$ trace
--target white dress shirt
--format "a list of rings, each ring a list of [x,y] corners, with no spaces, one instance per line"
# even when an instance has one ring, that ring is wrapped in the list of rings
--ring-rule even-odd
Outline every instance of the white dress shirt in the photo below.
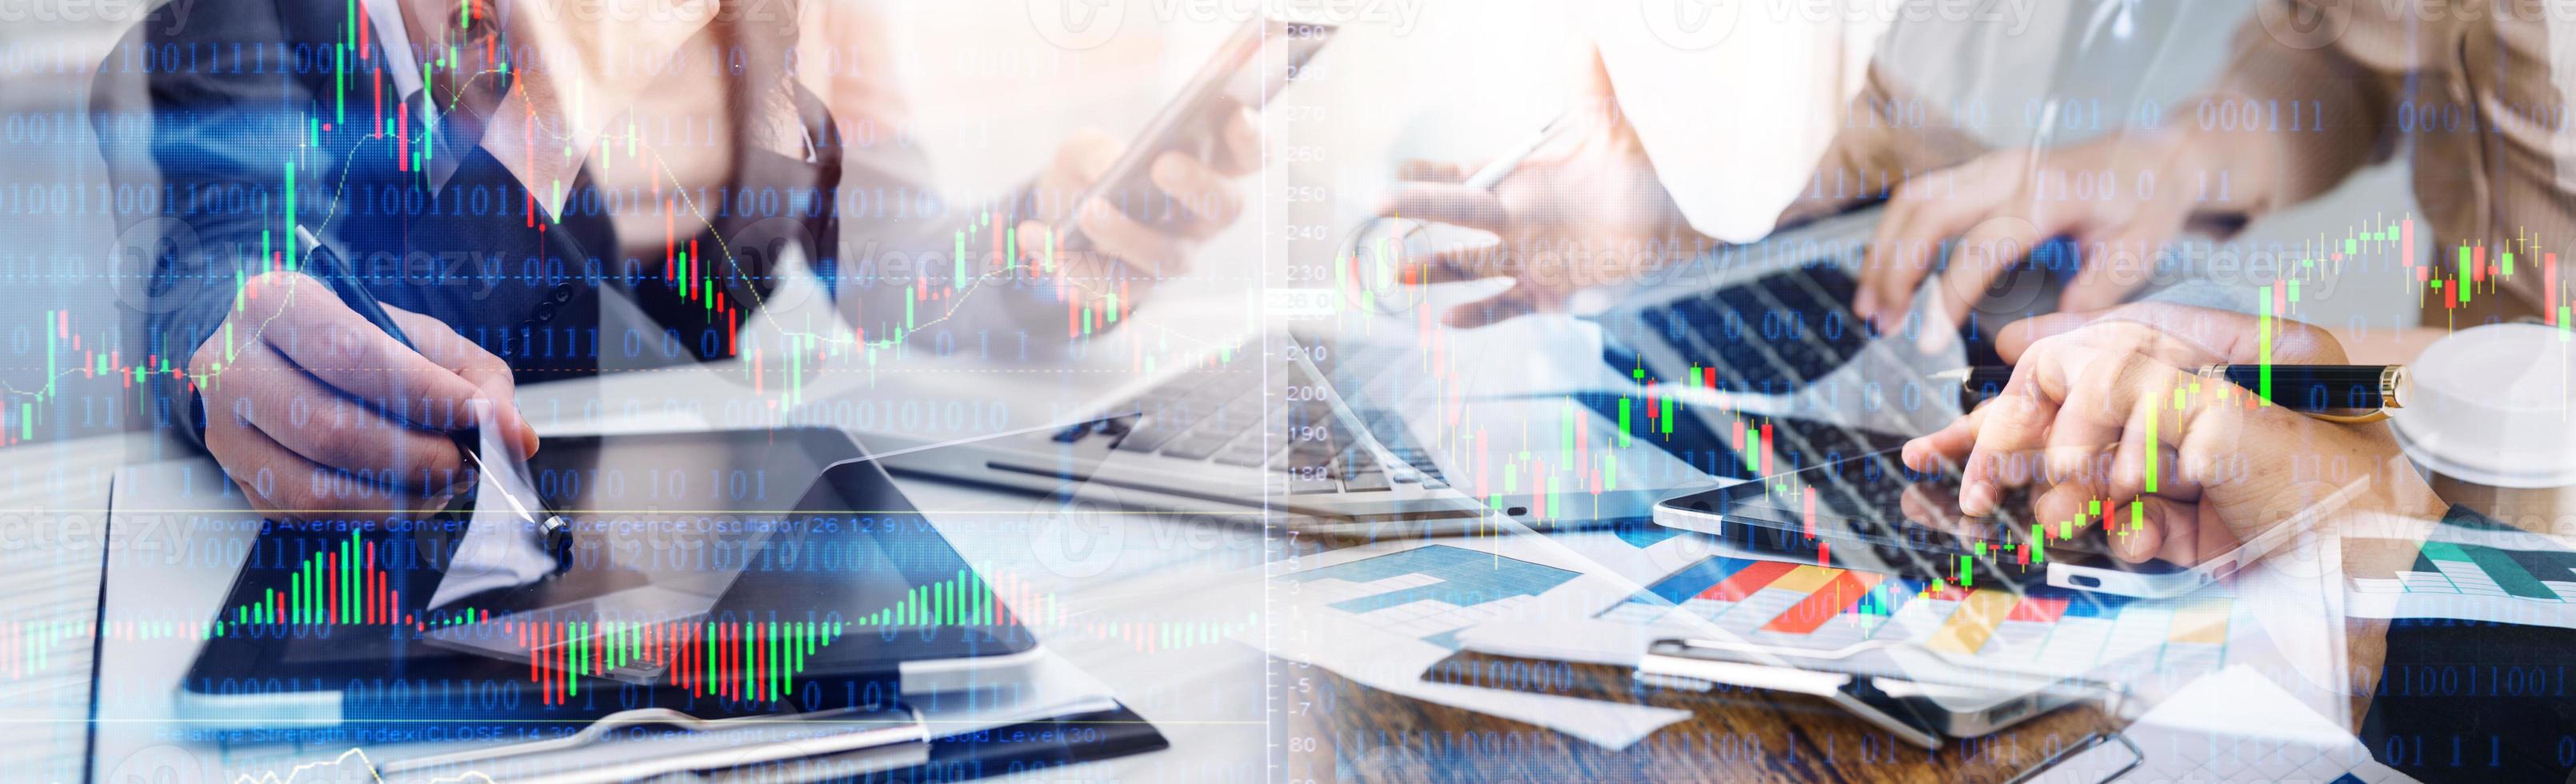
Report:
[[[1805,182],[1839,126],[1847,100],[1861,88],[1874,43],[1889,25],[1885,15],[1831,13],[1796,19],[1774,16],[1772,4],[1714,0],[1644,0],[1587,4],[1586,27],[1603,58],[1622,112],[1639,136],[1662,183],[1697,231],[1728,242],[1751,241],[1769,233],[1779,212]]]

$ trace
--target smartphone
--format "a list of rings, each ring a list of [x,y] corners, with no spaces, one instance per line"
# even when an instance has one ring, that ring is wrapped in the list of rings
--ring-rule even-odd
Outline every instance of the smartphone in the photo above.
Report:
[[[2129,564],[2111,556],[2104,518],[2114,527],[2127,524],[2120,510],[2109,509],[2080,521],[2035,521],[2027,518],[2028,496],[2009,492],[1994,517],[1971,517],[1958,512],[1958,475],[1953,467],[1923,473],[1904,466],[1894,448],[1668,499],[1657,505],[1654,517],[1658,525],[1714,535],[1730,543],[1753,551],[1808,556],[1841,566],[1951,584],[2052,585],[2133,596],[2162,596],[2187,592],[2223,575],[2162,561]]]
[[[1336,29],[1332,25],[1264,18],[1254,19],[1230,37],[1086,192],[1070,204],[1081,205],[1097,197],[1117,206],[1127,216],[1153,229],[1177,224],[1187,208],[1173,200],[1151,181],[1150,165],[1165,152],[1179,151],[1206,159],[1219,151],[1221,133],[1232,115],[1244,108],[1261,108],[1269,97],[1299,78]],[[1077,253],[1096,247],[1078,228],[1078,212],[1069,214],[1053,229],[1060,249]]]

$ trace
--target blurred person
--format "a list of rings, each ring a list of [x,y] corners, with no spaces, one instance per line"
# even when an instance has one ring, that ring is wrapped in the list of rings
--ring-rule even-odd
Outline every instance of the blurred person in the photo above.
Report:
[[[2303,0],[2265,0],[2236,32],[2230,59],[2214,84],[2155,123],[2125,127],[2081,144],[1988,153],[1948,168],[1911,146],[1864,138],[1839,139],[1819,170],[1849,177],[1923,171],[1895,180],[1853,306],[1884,329],[1906,318],[1916,288],[1931,278],[1949,324],[1963,320],[1995,279],[2045,239],[2072,237],[2084,264],[2059,301],[2065,310],[2098,310],[2135,294],[2185,227],[2236,225],[2317,197],[2366,166],[2410,154],[2415,196],[2437,252],[2466,244],[2521,251],[2529,259],[2574,230],[2559,127],[2568,88],[2552,64],[2566,34],[2529,6],[2437,2],[2401,8]],[[2425,295],[2422,327],[2388,339],[2350,341],[2368,362],[2402,363],[2451,327],[2544,316],[2565,298],[2538,275],[2501,276],[2501,257],[2490,252],[2485,272],[2499,290],[2460,301]],[[2105,180],[2101,198],[2072,198],[2068,188],[2080,174]],[[1960,250],[1936,273],[1932,254],[1946,239]]]
[[[2559,111],[2565,104],[2564,27],[2535,5],[2435,3],[2395,6],[2271,0],[2236,32],[2233,55],[2214,85],[2153,127],[2129,127],[2081,144],[1994,153],[1896,186],[1854,307],[1885,327],[1905,318],[1916,287],[1930,277],[1942,318],[1964,318],[1991,280],[2039,240],[2066,235],[2082,241],[2084,266],[2060,302],[2069,309],[2099,308],[2130,296],[2187,223],[2259,217],[2325,193],[2361,167],[2409,154],[2415,195],[2436,252],[2421,262],[2450,278],[2458,247],[2488,248],[2457,273],[2479,284],[2472,298],[2432,289],[2411,270],[2387,270],[2388,283],[2418,290],[2423,326],[2369,338],[2286,322],[2272,337],[2275,363],[2408,363],[2454,328],[2548,316],[2566,297],[2534,263],[2509,276],[2500,251],[2541,260],[2572,227]],[[2502,513],[2439,497],[2383,424],[2333,424],[2275,407],[2198,403],[2172,411],[2173,394],[2195,363],[2253,361],[2261,327],[2249,316],[2136,304],[2102,313],[2043,316],[2005,327],[1995,347],[2017,369],[2008,390],[1943,430],[1909,443],[1903,456],[1918,469],[1946,459],[1963,467],[1962,511],[1993,512],[2005,487],[2030,485],[2037,519],[2063,519],[2068,501],[2140,502],[2146,525],[2114,542],[2119,558],[2191,563],[2223,553],[2332,489],[2328,482],[2366,476],[2372,487],[2320,531],[2345,541],[2343,568],[2360,574],[2415,569],[2418,544],[2442,532],[2506,529]],[[2423,686],[2446,673],[2524,671],[2553,664],[2576,644],[2576,633],[2549,626],[2429,618],[2348,622],[2360,734],[2383,762],[2420,777],[2561,781],[2570,773],[2562,748],[2576,714],[2564,698],[2504,689],[2475,694]],[[1852,172],[1907,167],[1902,147],[1851,148],[1829,156],[1825,169]],[[2071,200],[2049,190],[2076,172],[2106,174],[2119,185],[2107,199]],[[2165,454],[2159,491],[2143,492],[2145,461]],[[1955,239],[1953,260],[1935,271],[1927,250]],[[2324,466],[2352,466],[2348,476],[2319,476]]]
[[[1972,132],[1976,122],[1947,114],[1958,103],[1910,87],[1923,68],[1964,70],[1970,83],[2044,70],[2084,72],[2103,29],[2118,29],[2135,3],[2100,0],[2068,6],[2075,23],[2061,36],[2020,45],[2004,33],[1899,36],[1918,25],[1898,23],[1847,104],[1851,108],[1803,182],[1782,191],[1779,225],[1885,201],[1861,274],[1853,309],[1883,332],[1907,320],[1918,288],[1933,281],[1938,322],[1962,323],[1999,277],[2047,240],[2070,238],[2082,263],[2056,303],[2066,310],[2097,310],[2135,295],[2186,228],[2226,234],[2247,221],[2316,197],[2366,166],[2411,154],[2415,193],[2434,247],[2524,248],[2570,235],[2572,223],[2557,133],[2567,90],[2550,62],[2557,35],[2537,8],[2488,12],[2485,3],[2436,3],[2400,8],[2302,0],[2263,0],[2235,32],[2232,53],[2210,86],[2141,121],[2119,111],[2097,136],[2063,144],[2044,134],[2027,145],[1996,150]],[[1453,324],[1484,323],[1537,309],[1579,288],[1632,281],[1709,243],[1752,239],[1697,230],[1667,190],[1636,186],[1721,175],[1660,167],[1615,117],[1576,154],[1538,162],[1487,196],[1439,184],[1473,167],[1414,165],[1404,175],[1430,181],[1399,192],[1383,211],[1453,221],[1496,232],[1503,241],[1422,258],[1413,280],[1435,282],[1511,276],[1522,286],[1450,314]],[[2426,296],[2424,329],[2352,345],[2365,361],[2403,362],[2449,327],[2546,316],[2565,296],[2527,274],[2493,277],[2501,291],[2457,302]],[[1657,254],[1600,253],[1644,237],[1669,240],[1684,250]],[[2078,178],[2099,183],[2090,198],[2075,198]],[[1769,187],[1757,165],[1750,189]],[[1635,100],[1612,104],[1635,115]]]
[[[1407,281],[1427,284],[1510,276],[1517,285],[1489,298],[1453,307],[1443,317],[1451,326],[1479,326],[1530,313],[1558,311],[1580,289],[1634,283],[1662,268],[1728,242],[1750,241],[1770,232],[1776,213],[1802,189],[1811,164],[1841,123],[1844,101],[1858,87],[1872,42],[1887,25],[1874,15],[1835,13],[1812,19],[1771,17],[1695,0],[1666,3],[1587,5],[1577,11],[1590,44],[1580,66],[1585,72],[1560,122],[1575,124],[1557,143],[1535,153],[1490,192],[1461,184],[1482,162],[1408,161],[1397,172],[1403,182],[1379,204],[1379,213],[1439,221],[1493,233],[1493,242],[1450,247],[1407,259]]]
[[[442,508],[472,480],[447,432],[493,428],[518,458],[537,451],[538,436],[509,401],[516,384],[593,375],[605,367],[723,358],[737,324],[772,292],[783,256],[802,254],[853,326],[886,324],[915,278],[945,272],[955,213],[841,216],[837,193],[910,194],[935,206],[936,183],[913,146],[845,126],[903,127],[884,26],[869,5],[640,0],[606,3],[368,0],[353,4],[284,1],[137,25],[102,70],[92,104],[154,115],[149,137],[99,133],[118,183],[164,189],[197,252],[162,257],[151,275],[150,350],[178,371],[153,376],[174,431],[207,449],[259,510],[279,518]],[[991,296],[958,298],[950,326],[1063,334],[1046,292],[1177,274],[1196,243],[1232,222],[1241,207],[1233,180],[1259,163],[1250,113],[1239,110],[1221,122],[1225,144],[1206,159],[1170,153],[1152,163],[1153,180],[1185,215],[1152,228],[1105,203],[1071,204],[1122,150],[1114,139],[1088,132],[1071,136],[1025,190],[992,209],[1042,226],[1075,212],[1100,251],[1065,258],[1058,286],[998,286]],[[407,348],[359,316],[306,271],[315,251],[299,247],[300,228],[342,259],[419,347]],[[786,54],[808,35],[867,58],[809,85]],[[138,52],[156,57],[141,96],[118,90],[106,73]],[[918,258],[917,270],[898,276],[873,261]],[[482,422],[464,400],[500,401]],[[979,274],[1010,263],[986,257]]]

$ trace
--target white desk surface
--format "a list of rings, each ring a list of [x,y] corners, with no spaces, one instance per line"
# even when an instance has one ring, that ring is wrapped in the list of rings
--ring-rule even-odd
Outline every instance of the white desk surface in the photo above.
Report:
[[[903,488],[969,561],[1026,578],[1039,590],[1054,592],[1071,624],[1041,638],[1046,646],[1106,683],[1165,734],[1173,748],[1061,772],[1092,779],[1264,778],[1270,743],[1267,659],[1256,646],[1234,640],[1152,652],[1099,630],[1163,620],[1219,621],[1254,617],[1265,606],[1262,573],[1274,545],[1254,527],[1219,527],[1151,513],[1102,512],[1070,520],[1034,498],[906,479]],[[1133,379],[1136,351],[1156,352],[1233,343],[1261,327],[1247,318],[1260,309],[1248,294],[1221,290],[1165,296],[1079,359],[1034,367],[966,358],[886,357],[872,370],[855,357],[835,360],[809,375],[803,389],[807,408],[842,400],[865,402],[949,400],[1007,402],[1010,428],[1041,425]],[[193,638],[110,636],[100,652],[95,775],[111,780],[217,781],[284,770],[286,765],[334,758],[348,743],[228,748],[189,738],[189,728],[172,722],[171,697],[198,644]],[[756,427],[778,423],[776,411],[752,392],[745,362],[725,362],[646,372],[602,374],[598,379],[520,389],[521,407],[543,431],[572,433],[625,428]],[[233,575],[228,568],[177,568],[180,544],[195,552],[230,552],[255,531],[186,530],[185,514],[120,516],[105,601],[109,619],[201,620],[213,616]],[[1527,362],[1571,361],[1597,370],[1598,347],[1587,328],[1533,324],[1484,336]],[[59,670],[53,687],[67,696],[44,717],[57,741],[50,754],[62,781],[78,778],[86,665]],[[218,474],[209,460],[128,461],[116,480],[118,499],[142,499],[146,488],[205,487]],[[789,291],[774,299],[775,316],[745,326],[773,347],[779,326],[829,323],[816,298]],[[1552,331],[1579,344],[1561,352],[1533,352],[1526,331]],[[1027,521],[1027,535],[973,535],[975,521]],[[96,583],[96,544],[87,570],[61,579],[84,593]],[[1497,378],[1530,378],[1528,366],[1491,366]],[[0,471],[13,451],[31,459],[69,445],[0,452]],[[619,401],[614,410],[584,417],[589,401]],[[422,753],[419,748],[382,748],[378,759]],[[97,481],[89,509],[104,506],[106,483]],[[638,401],[642,422],[622,411],[626,400]],[[84,642],[57,650],[87,659]],[[114,454],[147,454],[130,445]],[[696,416],[665,414],[695,407]]]
[[[1100,512],[1068,520],[1034,498],[904,479],[904,489],[970,562],[1023,577],[1040,590],[1054,592],[1072,624],[1042,637],[1045,645],[1102,681],[1165,734],[1173,748],[1059,772],[1090,779],[1271,778],[1267,659],[1255,645],[1232,641],[1151,652],[1101,629],[1166,620],[1217,621],[1255,617],[1265,606],[1263,571],[1277,545],[1254,527],[1219,527],[1154,513]],[[18,482],[24,503],[91,515],[85,540],[7,553],[61,563],[20,578],[60,596],[49,622],[86,622],[103,602],[110,622],[144,619],[199,622],[215,613],[234,571],[188,553],[237,553],[255,531],[190,529],[184,512],[129,515],[135,509],[239,508],[226,498],[171,502],[172,487],[207,488],[218,475],[212,462],[156,448],[150,433],[0,450],[0,473],[60,471],[80,481]],[[1134,379],[1136,356],[1232,343],[1259,329],[1252,292],[1215,281],[1209,290],[1167,293],[1081,357],[1035,367],[960,357],[882,356],[872,369],[856,357],[833,360],[806,376],[805,406],[948,400],[1008,403],[1008,427],[1043,425]],[[98,734],[88,771],[107,780],[222,781],[335,757],[351,747],[348,742],[226,747],[206,742],[172,719],[172,696],[198,645],[193,638],[110,632],[97,654]],[[546,432],[778,425],[777,409],[753,393],[746,363],[736,360],[520,389],[521,408]],[[40,676],[0,681],[5,718],[44,727],[48,744],[5,744],[11,772],[49,780],[76,780],[83,774],[83,719],[88,713],[90,639],[83,637],[54,645],[54,665]],[[1494,360],[1474,365],[1499,385],[1565,377],[1568,367],[1600,373],[1597,338],[1588,326],[1560,319],[1528,319],[1479,333],[1459,347]],[[821,297],[790,288],[771,301],[773,315],[746,325],[745,334],[773,347],[780,327],[831,323]],[[95,521],[107,503],[110,474],[120,506],[104,598],[95,597],[103,536]],[[1027,535],[973,535],[976,520],[1027,521]],[[375,747],[378,760],[424,753],[421,747]],[[94,465],[66,463],[64,455],[85,455]],[[641,420],[623,409],[636,400]],[[590,401],[617,401],[601,412]]]
[[[1063,524],[1034,498],[978,491],[934,482],[903,480],[905,491],[969,561],[1026,578],[1039,590],[1055,592],[1067,618],[1104,624],[1175,619],[1245,618],[1262,607],[1263,532],[1251,528],[1218,529],[1151,514],[1109,514],[1088,520],[1094,529]],[[1256,779],[1267,742],[1264,657],[1256,647],[1232,641],[1148,653],[1121,639],[1068,631],[1042,636],[1043,644],[1113,687],[1123,701],[1155,724],[1172,744],[1172,750],[1109,761],[1072,775],[1119,779],[1200,778],[1223,770]],[[101,652],[96,773],[110,780],[177,774],[176,781],[221,781],[339,755],[349,743],[226,749],[187,738],[188,728],[171,721],[171,696],[199,644],[194,638],[108,639]],[[945,394],[978,401],[1042,395],[1045,399],[1010,399],[1014,426],[1042,425],[1049,409],[1079,403],[1065,396],[1095,394],[1130,377],[1110,370],[1124,369],[1125,359],[1097,351],[1090,361],[1059,369],[1042,384],[999,382],[1030,371],[919,357],[905,359],[898,370],[865,375],[856,366],[827,367],[805,388],[809,403],[841,393],[872,400],[930,399]],[[232,576],[228,568],[166,568],[176,526],[120,514],[105,602],[109,618],[204,619],[215,613]],[[738,363],[717,363],[668,371],[606,375],[595,381],[521,389],[522,408],[547,431],[582,432],[603,424],[553,412],[580,412],[587,400],[697,403],[717,421],[734,412],[761,412]],[[214,477],[211,461],[193,459],[131,465],[120,473],[117,497]],[[84,694],[62,706],[55,733],[77,757]],[[202,553],[252,538],[254,531],[199,531],[186,533],[187,546]],[[1030,522],[1031,535],[997,536],[953,531],[990,519]],[[370,751],[380,759],[422,753],[418,747]],[[656,415],[644,426],[659,429],[685,423]],[[1239,322],[1240,306],[1207,311]],[[1223,337],[1222,328],[1204,326],[1192,334]],[[87,658],[87,645],[59,649]]]

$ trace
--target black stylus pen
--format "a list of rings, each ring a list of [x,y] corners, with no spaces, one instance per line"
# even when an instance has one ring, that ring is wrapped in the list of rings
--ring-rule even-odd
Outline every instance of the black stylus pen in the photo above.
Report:
[[[323,282],[349,307],[393,339],[417,353],[420,349],[406,334],[341,257],[303,226],[297,225],[295,229],[296,240],[303,253],[305,270]],[[468,461],[480,465],[476,438],[473,431],[459,431],[449,434]]]
[[[2276,405],[2301,413],[2402,408],[2409,379],[2404,365],[2309,365],[2273,364],[2269,366],[2269,391],[2266,398]],[[1999,394],[2009,381],[2014,368],[2006,366],[1983,366],[1935,372],[1928,377],[1937,382],[1957,381],[1970,394],[1983,397]],[[2213,364],[2200,367],[2195,374],[2206,379],[2222,380],[2264,395],[2266,366],[2258,364]]]
[[[323,282],[349,307],[375,326],[404,346],[418,352],[419,348],[406,334],[341,257],[303,226],[299,225],[294,228],[296,242],[303,255],[305,271]],[[474,430],[450,432],[450,438],[463,453],[466,460],[479,468],[481,464]]]
[[[295,239],[302,251],[307,271],[325,283],[350,308],[404,346],[418,352],[419,348],[397,324],[342,258],[301,225],[295,227]],[[506,487],[497,486],[504,501],[542,536],[543,547],[558,561],[558,572],[570,566],[570,524],[560,516],[546,513],[510,495]],[[492,470],[479,455],[477,429],[448,432],[450,439],[460,451],[466,463],[484,473]]]
[[[295,237],[304,260],[306,269],[332,289],[346,305],[397,341],[417,352],[418,348],[339,256],[304,227],[295,226]]]

